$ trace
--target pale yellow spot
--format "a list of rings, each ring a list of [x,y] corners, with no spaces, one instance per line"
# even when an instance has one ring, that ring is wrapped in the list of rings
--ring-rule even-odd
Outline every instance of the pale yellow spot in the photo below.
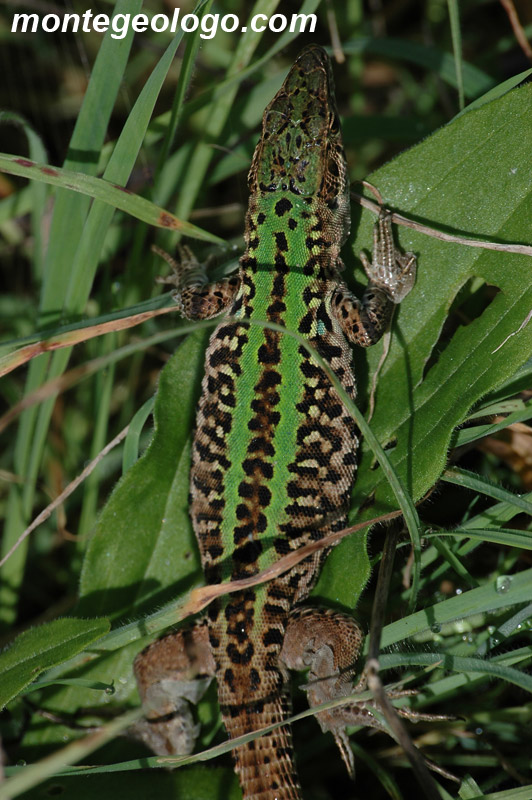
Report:
[[[300,465],[304,467],[311,468],[317,468],[320,466],[319,465],[316,459],[312,458],[308,458],[300,462]]]

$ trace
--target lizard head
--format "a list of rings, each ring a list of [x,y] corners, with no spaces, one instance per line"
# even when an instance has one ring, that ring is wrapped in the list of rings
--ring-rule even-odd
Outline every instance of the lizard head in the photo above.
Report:
[[[301,52],[287,76],[281,88],[267,107],[263,115],[262,135],[256,148],[248,178],[251,195],[282,191],[307,198],[311,197],[324,202],[332,209],[348,207],[349,191],[345,157],[343,149],[339,119],[334,94],[334,88],[329,58],[323,49],[316,45],[310,45]]]

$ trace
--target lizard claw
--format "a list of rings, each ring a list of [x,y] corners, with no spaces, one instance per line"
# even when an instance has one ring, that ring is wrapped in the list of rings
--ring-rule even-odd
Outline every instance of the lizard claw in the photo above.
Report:
[[[204,285],[207,281],[207,276],[204,266],[200,263],[190,247],[178,243],[177,247],[178,259],[173,258],[171,255],[156,245],[152,245],[152,251],[163,258],[169,265],[172,270],[172,274],[165,276],[157,276],[156,282],[176,287],[171,295],[182,311],[182,300],[181,295],[183,290],[190,287],[199,287]]]
[[[392,215],[388,210],[382,209],[374,228],[373,253],[371,262],[363,251],[360,256],[365,271],[370,281],[385,292],[394,304],[399,304],[414,286],[416,275],[416,257],[412,252],[402,253],[394,246],[392,230]]]

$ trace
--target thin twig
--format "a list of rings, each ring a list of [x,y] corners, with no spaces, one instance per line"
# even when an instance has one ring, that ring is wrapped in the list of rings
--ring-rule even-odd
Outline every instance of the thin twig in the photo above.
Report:
[[[434,228],[415,221],[395,212],[391,212],[392,220],[395,223],[414,230],[440,240],[460,244],[467,246],[503,252],[522,254],[532,256],[532,246],[520,244],[506,244],[480,240],[442,232]],[[378,215],[382,206],[356,193],[351,192],[351,198],[367,209]]]
[[[501,4],[506,12],[518,43],[521,48],[528,59],[532,62],[532,48],[526,36],[514,5],[513,0],[500,0]]]
[[[394,511],[329,534],[321,539],[311,542],[293,551],[274,562],[271,566],[251,577],[228,582],[198,587],[192,590],[184,604],[180,606],[179,621],[187,616],[195,614],[202,610],[218,597],[230,593],[246,589],[273,579],[286,572],[315,552],[335,545],[348,535],[379,523],[390,521],[402,515],[402,511]]]
[[[389,589],[393,568],[397,543],[397,525],[388,526],[383,552],[379,569],[377,584],[373,605],[370,629],[370,638],[368,652],[368,659],[377,660],[379,655],[381,635],[384,621],[384,610],[387,604]]]

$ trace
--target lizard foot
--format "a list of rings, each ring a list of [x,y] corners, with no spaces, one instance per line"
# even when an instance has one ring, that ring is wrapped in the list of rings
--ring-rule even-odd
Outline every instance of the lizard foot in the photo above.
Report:
[[[414,286],[416,274],[416,257],[412,252],[402,253],[396,248],[393,240],[392,223],[392,217],[390,212],[383,208],[374,227],[372,263],[364,252],[360,253],[360,258],[366,273],[371,282],[385,292],[394,304],[399,304]]]
[[[206,625],[200,623],[191,628],[170,634],[152,643],[137,656],[134,663],[134,671],[145,716],[129,729],[128,733],[135,738],[141,740],[157,755],[191,754],[200,729],[193,719],[191,706],[200,700],[211,681],[214,673],[214,664],[210,650]]]

